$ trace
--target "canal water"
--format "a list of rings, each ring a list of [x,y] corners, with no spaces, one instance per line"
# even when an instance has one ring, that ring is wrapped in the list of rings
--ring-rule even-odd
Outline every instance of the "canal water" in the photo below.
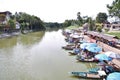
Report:
[[[77,57],[73,56],[68,55],[68,51],[63,50],[61,47],[67,44],[64,39],[65,37],[61,34],[62,30],[57,30],[59,31],[55,31],[37,32],[31,33],[14,37],[0,40],[0,80],[78,80],[78,78],[72,77],[69,73],[69,72],[74,71],[88,71],[88,69],[94,67],[95,65],[96,64],[88,63],[77,62],[75,58]],[[81,79],[79,80],[83,80],[85,79]]]

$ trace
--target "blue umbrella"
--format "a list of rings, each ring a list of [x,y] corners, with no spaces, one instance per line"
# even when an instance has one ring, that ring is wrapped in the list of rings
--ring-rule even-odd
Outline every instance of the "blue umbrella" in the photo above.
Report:
[[[95,43],[84,43],[82,44],[81,44],[80,48],[82,49],[86,49],[86,47],[97,47],[97,44]]]
[[[107,77],[107,80],[120,80],[120,73],[118,72],[112,72],[114,73],[110,73]]]
[[[89,46],[85,48],[88,50],[88,51],[96,53],[102,51],[102,48],[98,47],[93,47]]]
[[[97,47],[97,44],[95,43],[88,43],[88,46],[93,47]]]
[[[109,57],[104,54],[100,53],[102,54],[98,54],[94,57],[100,61],[107,60],[107,61],[111,61],[113,59]]]
[[[87,47],[88,43],[84,43],[80,45],[80,47],[81,49],[85,49]]]

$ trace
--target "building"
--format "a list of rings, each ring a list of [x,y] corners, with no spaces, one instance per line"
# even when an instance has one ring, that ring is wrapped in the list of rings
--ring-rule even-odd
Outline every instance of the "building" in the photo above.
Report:
[[[6,12],[0,12],[0,24],[7,24],[7,21],[11,20],[10,19],[10,17],[12,13],[8,11],[4,11]]]
[[[120,23],[112,23],[109,31],[120,31]]]
[[[104,25],[104,29],[108,29],[108,31],[119,31],[120,29],[120,22],[114,22],[112,23],[108,23],[110,24],[106,23]]]

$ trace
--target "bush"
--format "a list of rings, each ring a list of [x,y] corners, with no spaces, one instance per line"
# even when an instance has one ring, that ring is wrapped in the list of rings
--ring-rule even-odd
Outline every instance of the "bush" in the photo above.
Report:
[[[102,28],[100,27],[98,27],[97,30],[98,32],[102,32]]]
[[[109,30],[110,29],[105,29],[105,32],[108,32]]]

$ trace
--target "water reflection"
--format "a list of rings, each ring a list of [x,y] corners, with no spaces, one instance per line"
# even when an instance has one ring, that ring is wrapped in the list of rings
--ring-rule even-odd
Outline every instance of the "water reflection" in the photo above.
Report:
[[[15,37],[4,39],[0,39],[0,48],[8,48],[16,46],[18,42],[19,43],[25,45],[29,45],[39,42],[43,37],[45,33],[44,31],[40,31],[42,32],[37,32],[31,33],[24,35],[22,35]]]
[[[45,35],[45,31],[40,31],[42,32],[38,32],[30,33],[26,35],[22,35],[19,39],[19,43],[25,45],[30,45],[38,42],[42,40],[43,36]]]

